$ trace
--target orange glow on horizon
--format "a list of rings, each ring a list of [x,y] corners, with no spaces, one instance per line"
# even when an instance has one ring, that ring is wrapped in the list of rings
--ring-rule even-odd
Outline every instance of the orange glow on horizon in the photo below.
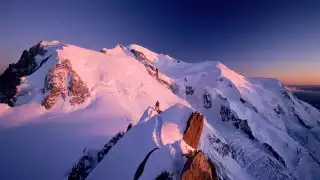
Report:
[[[252,77],[266,77],[275,78],[279,79],[282,83],[282,84],[291,85],[320,85],[320,67],[306,67],[300,66],[300,67],[272,68],[256,68],[252,70],[249,72],[244,73],[244,75]]]

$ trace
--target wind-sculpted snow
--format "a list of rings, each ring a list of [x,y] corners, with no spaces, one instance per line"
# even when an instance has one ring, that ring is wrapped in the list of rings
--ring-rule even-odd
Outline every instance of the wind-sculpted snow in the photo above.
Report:
[[[235,72],[218,62],[210,61],[195,63],[187,63],[163,54],[159,54],[138,45],[123,46],[119,45],[111,49],[104,48],[99,52],[61,43],[56,41],[50,42],[43,41],[24,52],[17,63],[12,65],[0,76],[0,102],[15,107],[1,106],[0,115],[0,154],[1,164],[0,173],[2,179],[58,179],[67,178],[73,165],[78,162],[78,167],[87,167],[79,163],[82,156],[95,157],[87,179],[132,179],[138,167],[151,149],[160,148],[150,154],[139,179],[155,179],[162,176],[172,178],[180,174],[186,159],[180,155],[195,150],[183,141],[183,134],[186,127],[188,118],[192,112],[196,111],[203,115],[203,127],[198,148],[214,164],[219,178],[232,180],[269,179],[286,179],[317,180],[320,176],[320,111],[293,96],[278,80],[270,78],[247,78]],[[118,133],[125,131],[130,123],[133,127],[111,148],[102,152],[101,147]],[[160,101],[160,111],[156,111],[154,105]],[[83,158],[84,164],[90,164],[90,158]],[[89,149],[82,154],[84,148]],[[40,156],[38,150],[43,149]],[[21,165],[25,168],[16,168]]]

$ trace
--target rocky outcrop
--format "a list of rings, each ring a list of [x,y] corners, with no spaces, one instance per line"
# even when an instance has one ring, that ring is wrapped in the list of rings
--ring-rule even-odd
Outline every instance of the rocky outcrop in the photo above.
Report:
[[[213,163],[210,160],[211,164],[209,162],[206,158],[204,154],[202,152],[198,152],[196,155],[188,159],[184,166],[181,179],[184,180],[215,180],[218,178],[217,177]]]
[[[210,148],[214,149],[223,157],[231,155],[231,153],[232,149],[231,149],[230,145],[222,141],[217,137],[213,134],[208,134],[207,137],[209,141],[209,144]]]
[[[173,180],[173,178],[171,174],[165,171],[163,172],[156,177],[156,180]]]
[[[185,154],[188,159],[184,166],[184,167],[181,174],[181,179],[184,180],[195,180],[193,179],[202,180],[216,180],[217,178],[215,167],[211,160],[207,160],[205,156],[202,152],[196,150],[196,151],[190,154]],[[197,149],[200,141],[201,133],[202,135],[204,116],[197,112],[193,112],[190,116],[188,120],[183,139],[188,145],[195,149]]]
[[[84,151],[84,155],[74,164],[70,173],[68,177],[68,180],[84,180],[97,165],[101,162],[105,155],[109,154],[108,153],[115,144],[124,136],[123,132],[117,134],[106,144],[104,146],[101,150],[97,152],[95,151]]]
[[[269,144],[265,143],[263,143],[263,146],[267,149],[270,154],[272,154],[272,156],[276,159],[285,167],[287,167],[283,158],[283,157],[280,156]]]
[[[248,103],[242,98],[240,98],[240,100],[243,104]]]
[[[197,150],[200,139],[202,132],[203,126],[204,116],[197,112],[193,112],[189,118],[187,124],[187,126],[185,130],[183,140],[190,146],[195,149]]]
[[[0,77],[0,103],[4,103],[9,105],[10,106],[14,106],[16,98],[18,91],[16,87],[20,85],[21,81],[20,79],[25,76],[31,75],[33,73],[45,63],[51,56],[49,56],[40,61],[36,62],[35,56],[40,55],[40,57],[45,55],[46,51],[41,44],[41,42],[39,42],[39,43],[32,47],[28,50],[24,50],[18,62],[16,63],[10,64],[9,66]]]
[[[90,96],[90,92],[86,85],[78,75],[72,68],[70,61],[67,59],[56,65],[48,74],[45,79],[45,83],[44,87],[43,92],[46,96],[43,101],[42,104],[46,109],[50,109],[61,97],[65,100],[69,96],[69,101],[71,105],[81,104]]]
[[[285,113],[282,107],[278,104],[276,108],[274,108],[274,112],[279,116],[281,115],[285,115]]]
[[[103,48],[99,51],[102,53],[103,53],[107,54],[108,50],[109,49]]]
[[[41,46],[42,41],[39,42],[39,43],[31,47],[29,50],[30,55],[34,57],[34,56],[39,55],[44,56],[47,51],[47,50],[44,49],[42,45]]]
[[[137,60],[141,61],[145,61],[145,60],[149,61],[145,55],[141,52],[138,51],[134,49],[129,50],[131,51],[136,58]]]
[[[219,179],[217,176],[217,172],[214,164],[210,158],[208,158],[208,162],[210,167],[213,180],[215,180]]]
[[[303,127],[307,129],[311,129],[312,127],[306,124],[303,119],[299,116],[294,107],[292,107],[292,113],[296,119],[299,124],[303,126]]]
[[[202,133],[203,125],[203,119],[204,117],[197,112],[193,112],[190,116],[187,122],[187,126],[185,130],[183,139],[187,144],[195,149],[197,149],[200,139]],[[134,180],[138,180],[141,175],[142,175],[147,161],[151,154],[159,148],[154,148],[148,153],[140,164],[136,171],[134,176]],[[169,174],[171,173],[165,171],[158,175],[156,179],[168,180],[173,179],[174,174]],[[183,155],[189,158],[192,158],[193,156],[197,151],[191,152],[191,150],[188,154]],[[190,173],[189,172],[193,173],[193,169],[186,169],[187,172]],[[159,102],[157,102],[155,106],[159,108]]]
[[[129,50],[132,52],[136,59],[142,63],[145,67],[148,73],[153,77],[160,83],[164,85],[168,88],[175,93],[174,88],[174,84],[172,82],[168,82],[165,78],[161,78],[166,75],[160,73],[157,67],[153,65],[149,59],[141,52],[133,49]]]
[[[252,140],[256,140],[247,121],[248,120],[238,118],[231,110],[229,107],[225,106],[221,106],[220,111],[220,113],[222,121],[228,122],[231,121],[235,128],[239,129],[245,134]]]

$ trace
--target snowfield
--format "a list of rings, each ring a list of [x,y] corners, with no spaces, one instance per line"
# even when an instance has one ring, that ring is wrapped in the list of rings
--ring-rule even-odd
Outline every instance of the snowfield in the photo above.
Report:
[[[215,164],[218,175],[221,179],[240,180],[259,179],[263,180],[272,179],[284,180],[288,179],[315,180],[320,179],[320,112],[310,105],[296,98],[277,79],[259,78],[247,78],[234,72],[219,62],[210,61],[194,64],[184,62],[163,54],[158,54],[138,45],[123,46],[118,45],[112,49],[104,48],[99,52],[55,41],[50,42],[42,41],[39,46],[45,50],[45,55],[35,55],[37,69],[31,74],[22,78],[15,97],[15,107],[10,107],[5,104],[0,104],[0,171],[1,179],[7,180],[16,179],[44,179],[48,180],[67,179],[73,167],[84,156],[94,156],[87,172],[87,179],[95,180],[102,179],[132,179],[136,176],[138,167],[144,165],[144,170],[139,179],[154,179],[164,171],[168,172],[175,179],[179,179],[186,159],[183,155],[193,149],[181,139],[191,112],[197,111],[204,115],[205,119],[199,148]],[[156,101],[160,102],[161,115],[157,113],[154,106]],[[102,150],[104,153],[101,159],[96,158]],[[67,68],[62,66],[66,61],[70,62]],[[82,89],[89,89],[84,97]],[[134,126],[125,133],[129,124]],[[76,99],[78,103],[73,103],[72,99]]]

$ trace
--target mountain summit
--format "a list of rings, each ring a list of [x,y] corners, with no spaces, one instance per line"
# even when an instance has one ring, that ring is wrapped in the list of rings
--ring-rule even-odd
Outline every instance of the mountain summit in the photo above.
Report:
[[[1,178],[6,179],[163,179],[185,179],[197,177],[237,180],[260,179],[320,179],[320,112],[310,105],[296,98],[277,79],[261,78],[248,78],[236,73],[219,62],[209,61],[198,63],[187,63],[163,54],[158,54],[138,45],[118,45],[112,49],[102,48],[100,52],[54,41],[50,42],[42,41],[22,53],[18,62],[10,65],[0,77],[0,140]]]

